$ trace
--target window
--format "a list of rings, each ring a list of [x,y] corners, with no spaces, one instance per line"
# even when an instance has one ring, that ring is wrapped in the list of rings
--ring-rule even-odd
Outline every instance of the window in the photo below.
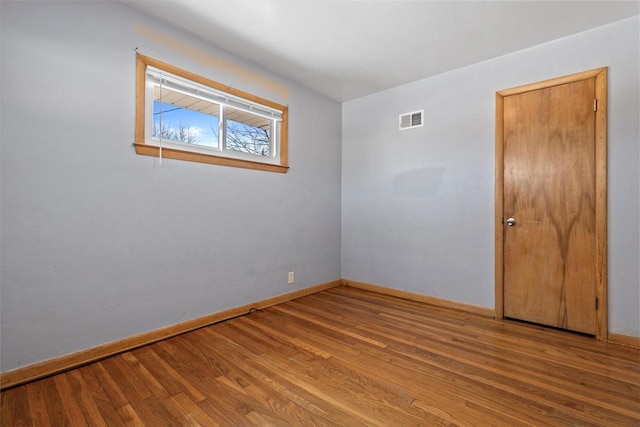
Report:
[[[286,173],[288,169],[287,160],[287,125],[288,111],[287,107],[232,88],[145,56],[137,54],[136,100],[136,140],[134,144],[137,154],[269,171]]]

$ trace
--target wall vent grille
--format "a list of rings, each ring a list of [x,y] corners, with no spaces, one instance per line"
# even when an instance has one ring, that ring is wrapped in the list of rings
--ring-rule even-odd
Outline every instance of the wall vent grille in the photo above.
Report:
[[[417,111],[409,113],[399,114],[399,130],[405,130],[423,126],[423,116],[424,110],[420,110],[422,111]]]

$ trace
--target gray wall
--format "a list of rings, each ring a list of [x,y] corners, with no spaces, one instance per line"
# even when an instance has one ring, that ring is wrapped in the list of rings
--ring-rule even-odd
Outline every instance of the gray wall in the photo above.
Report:
[[[494,124],[496,91],[603,66],[609,66],[609,199],[608,203],[609,259],[609,325],[612,332],[640,337],[639,210],[640,179],[639,140],[639,21],[636,17],[570,37],[348,102],[343,104],[342,277],[485,307],[494,308]],[[417,130],[398,131],[398,114],[425,109],[425,126]]]
[[[294,290],[340,278],[340,231],[341,105],[289,81],[282,79],[118,2],[1,2],[1,266],[1,370],[4,371]],[[136,155],[133,148],[134,126],[135,47],[145,54],[290,107],[289,169],[287,175],[170,160],[159,163],[155,158]],[[296,285],[287,285],[287,271],[295,271]]]

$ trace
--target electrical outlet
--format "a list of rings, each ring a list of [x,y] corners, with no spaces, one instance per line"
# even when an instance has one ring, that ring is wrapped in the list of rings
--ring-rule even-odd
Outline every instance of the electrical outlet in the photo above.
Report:
[[[294,272],[292,271],[288,273],[288,284],[293,284],[294,282]]]

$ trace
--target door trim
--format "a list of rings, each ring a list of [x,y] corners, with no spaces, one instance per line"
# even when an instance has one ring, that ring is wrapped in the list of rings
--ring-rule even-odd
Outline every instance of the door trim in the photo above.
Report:
[[[504,229],[503,225],[504,193],[504,138],[503,131],[504,97],[522,93],[588,79],[595,78],[595,89],[597,104],[595,123],[595,210],[596,266],[596,297],[598,302],[596,308],[596,338],[603,340],[608,340],[607,229],[607,67],[595,69],[496,92],[495,177],[495,311],[497,319],[504,319]]]

